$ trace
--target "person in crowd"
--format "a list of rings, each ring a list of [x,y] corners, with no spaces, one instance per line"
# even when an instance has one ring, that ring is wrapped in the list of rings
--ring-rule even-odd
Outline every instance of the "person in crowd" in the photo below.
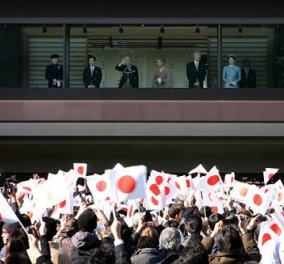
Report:
[[[72,264],[83,264],[88,262],[94,251],[94,249],[99,247],[101,242],[98,238],[94,231],[97,226],[97,217],[93,210],[89,208],[79,215],[78,220],[78,225],[79,231],[72,236],[72,241],[74,252],[72,258]]]
[[[61,88],[63,83],[63,66],[58,63],[59,61],[59,55],[57,54],[53,54],[50,56],[51,62],[52,63],[46,66],[45,77],[47,81],[48,79],[48,88]]]
[[[96,57],[95,57],[91,55],[88,60],[89,66],[84,69],[83,74],[83,81],[85,88],[100,88],[100,84],[102,79],[102,72],[101,68],[96,65]]]
[[[241,76],[240,87],[243,88],[256,88],[256,71],[250,67],[251,63],[249,59],[247,58],[246,57],[243,61],[243,66],[241,70]]]
[[[227,56],[228,61],[228,65],[223,68],[222,78],[224,82],[224,88],[237,88],[239,87],[239,83],[241,79],[241,71],[239,66],[235,65],[236,60],[236,56],[232,54],[231,54]]]
[[[164,57],[161,57],[156,60],[157,67],[154,71],[152,84],[154,88],[173,88],[173,84],[172,75],[170,69],[165,65],[166,61]]]
[[[115,69],[122,72],[122,76],[120,80],[119,87],[120,88],[139,88],[139,81],[138,68],[134,65],[132,63],[130,57],[126,56],[127,57],[122,58],[121,62],[117,65],[116,65]]]
[[[201,53],[198,51],[194,51],[193,54],[193,61],[188,63],[186,66],[186,73],[188,80],[188,84],[189,88],[203,88],[203,83],[206,77],[206,66],[201,60]]]
[[[159,242],[160,253],[156,256],[150,258],[148,263],[150,264],[159,263],[167,264],[171,263],[177,259],[178,259],[181,239],[180,232],[175,228],[171,227],[167,227],[162,231],[160,235]]]
[[[94,250],[93,254],[90,259],[88,264],[115,264],[116,262],[115,254],[114,249],[114,241],[112,237],[106,237],[104,238],[103,238],[99,247]]]
[[[156,238],[152,236],[141,236],[138,241],[137,248],[135,255],[132,256],[131,259],[132,264],[143,264],[148,262],[150,258],[151,258],[158,255],[159,253],[158,246],[159,242],[158,237]]]

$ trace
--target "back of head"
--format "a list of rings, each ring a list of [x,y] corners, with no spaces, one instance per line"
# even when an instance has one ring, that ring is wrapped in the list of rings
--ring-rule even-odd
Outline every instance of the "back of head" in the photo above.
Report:
[[[168,214],[170,218],[174,219],[179,216],[180,210],[180,208],[176,205],[175,204],[171,206],[168,211]]]
[[[244,247],[243,248],[243,243],[239,233],[235,228],[230,225],[225,227],[216,235],[215,240],[216,242],[218,247],[218,251],[219,251],[223,253],[239,253],[243,251]]]
[[[161,232],[159,242],[160,248],[163,249],[177,251],[180,245],[181,238],[180,235],[179,231],[175,228],[171,227],[167,227],[169,228],[166,228]]]
[[[157,238],[148,236],[143,236],[139,238],[137,245],[137,249],[150,248],[154,248],[158,249],[158,246],[159,242]]]
[[[141,237],[145,236],[152,237],[155,239],[159,240],[159,236],[158,232],[155,228],[150,226],[146,226],[141,232]]]
[[[11,239],[8,244],[7,246],[7,250],[6,252],[7,256],[10,256],[16,253],[25,253],[27,249],[24,243],[21,239]]]
[[[176,264],[198,264],[202,263],[203,264],[208,264],[209,262],[208,255],[204,247],[201,243],[189,241],[188,242],[186,246],[182,251],[179,258],[175,263]]]
[[[202,206],[199,211],[200,216],[204,218],[207,217],[207,218],[212,214],[212,210],[210,206]]]
[[[223,219],[224,219],[223,215],[222,215],[218,213],[214,213],[213,215],[212,213],[208,219],[208,224],[211,230],[213,230],[215,226],[216,223]]]
[[[192,214],[194,215],[189,215],[185,221],[185,229],[191,234],[199,234],[201,232],[202,228],[202,220],[200,216],[196,214]]]
[[[11,255],[5,259],[5,264],[31,264],[31,262],[27,254],[20,253],[16,253]]]
[[[78,226],[81,231],[88,232],[93,232],[93,231],[97,226],[97,217],[93,210],[89,208],[90,209],[86,209],[78,218],[77,223],[78,221]]]
[[[108,237],[107,237],[103,239],[101,244],[99,248],[97,248],[93,251],[93,255],[91,257],[89,261],[89,264],[114,264],[116,260],[115,256],[114,245],[114,241],[112,238]]]

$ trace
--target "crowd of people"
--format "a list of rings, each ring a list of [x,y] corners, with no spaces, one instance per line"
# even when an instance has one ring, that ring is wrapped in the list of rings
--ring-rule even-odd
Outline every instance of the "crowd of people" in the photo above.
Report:
[[[249,58],[244,59],[242,69],[235,64],[237,57],[231,53],[227,58],[228,60],[228,65],[223,68],[223,73],[222,77],[224,84],[224,88],[256,88],[256,72],[251,68]],[[186,74],[188,81],[189,88],[202,88],[207,74],[207,68],[205,63],[202,59],[201,53],[198,51],[193,51],[193,60],[186,65]],[[129,56],[125,56],[115,68],[115,69],[123,73],[122,74],[119,84],[119,88],[139,88],[139,75],[137,66],[133,65]],[[166,64],[166,60],[164,56],[156,59],[156,66],[152,78],[152,88],[173,88],[173,78],[170,69]],[[86,88],[99,88],[102,80],[102,69],[96,65],[96,57],[90,55],[88,61],[88,67],[85,68],[83,72],[83,83]],[[51,64],[46,66],[45,77],[48,81],[48,88],[57,87],[62,87],[63,77],[63,66],[59,64],[59,56],[56,54],[51,54]]]
[[[21,213],[24,197],[33,195],[28,186],[24,192],[21,186],[12,181],[3,190],[3,195],[18,218],[18,222],[5,221],[1,208],[4,204],[0,204],[0,214],[2,239],[0,255],[1,263],[10,264],[50,263],[97,264],[145,264],[164,263],[186,264],[226,263],[241,264],[264,263],[262,264],[284,263],[284,238],[281,226],[276,228],[274,223],[270,228],[279,235],[280,239],[272,239],[272,234],[268,233],[260,238],[261,231],[260,226],[271,219],[273,215],[280,207],[283,218],[284,213],[280,204],[270,204],[264,215],[254,212],[246,202],[242,203],[236,201],[228,196],[221,211],[217,212],[215,206],[204,204],[200,206],[197,202],[197,192],[183,196],[177,195],[160,210],[151,210],[146,207],[144,199],[135,199],[136,206],[134,211],[124,202],[112,204],[112,209],[109,214],[97,204],[95,195],[89,190],[86,178],[77,177],[73,198],[79,201],[74,208],[73,214],[61,214],[55,217],[56,205],[46,209],[45,214],[35,221],[32,216],[33,212]],[[40,177],[36,174],[32,180],[39,181]],[[217,181],[216,174],[210,181]],[[162,178],[155,178],[159,185]],[[106,186],[101,184],[100,189]]]

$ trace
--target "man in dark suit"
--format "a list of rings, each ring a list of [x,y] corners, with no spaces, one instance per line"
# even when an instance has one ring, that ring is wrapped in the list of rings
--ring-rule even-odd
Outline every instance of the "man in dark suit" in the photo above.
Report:
[[[240,87],[243,88],[256,88],[256,71],[251,68],[250,67],[250,60],[247,58],[243,60],[243,67],[241,70],[241,76]]]
[[[58,63],[59,59],[59,55],[55,54],[53,54],[50,56],[51,60],[51,64],[50,64],[46,66],[45,77],[48,81],[48,87],[51,88],[60,88],[62,87],[63,77],[63,66],[59,64]]]
[[[139,88],[139,80],[138,71],[137,67],[131,64],[131,61],[129,57],[127,56],[128,57],[124,57],[121,61],[115,68],[117,70],[122,72],[123,74],[120,81],[119,86],[119,88]]]
[[[193,58],[194,60],[186,65],[186,73],[187,75],[189,88],[196,88],[200,87],[203,88],[203,83],[205,79],[206,75],[206,65],[202,62],[200,61],[201,57],[201,53],[199,51],[195,51],[194,53],[193,51]]]
[[[89,67],[86,67],[83,72],[83,82],[86,88],[100,88],[100,84],[102,79],[102,72],[101,68],[96,66],[96,58],[93,56],[89,56],[89,61],[88,59],[89,64]]]

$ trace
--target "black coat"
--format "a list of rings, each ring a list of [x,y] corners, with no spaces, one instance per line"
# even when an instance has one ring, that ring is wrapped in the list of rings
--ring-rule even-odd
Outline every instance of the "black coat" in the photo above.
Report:
[[[239,84],[240,86],[240,88],[256,88],[256,74],[255,70],[251,69],[249,69],[248,74],[248,78],[246,78],[245,71],[244,69],[241,69],[241,80]]]
[[[63,66],[59,64],[51,64],[46,66],[45,77],[48,81],[48,86],[49,88],[58,87],[53,84],[53,79],[54,79],[58,80],[63,81]],[[62,83],[61,81],[61,86],[59,87],[62,87]]]
[[[100,88],[100,84],[102,79],[102,71],[100,67],[95,66],[95,68],[93,73],[91,76],[91,70],[90,66],[88,67],[86,67],[83,72],[83,82],[86,88],[89,86],[87,85],[93,85],[97,88]]]
[[[206,74],[206,65],[202,62],[199,61],[198,70],[197,72],[196,67],[194,61],[192,61],[186,65],[186,72],[188,80],[188,84],[189,88],[193,88],[194,87],[194,83],[198,80],[199,84],[200,82],[200,87],[203,87],[203,81],[205,80]]]
[[[123,74],[122,76],[119,84],[119,88],[123,88],[126,83],[127,83],[128,78],[130,83],[132,87],[133,88],[138,88],[139,86],[139,81],[138,70],[136,66],[132,65],[130,65],[130,70],[129,72],[126,65],[122,65],[120,66],[118,65],[114,68],[117,70],[122,72]]]

